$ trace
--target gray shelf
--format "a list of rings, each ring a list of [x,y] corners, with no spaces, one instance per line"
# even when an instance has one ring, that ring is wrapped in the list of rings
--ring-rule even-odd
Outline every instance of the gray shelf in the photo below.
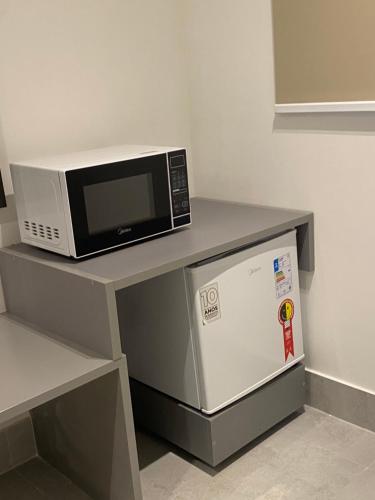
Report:
[[[124,355],[115,361],[96,356],[92,352],[77,350],[49,332],[39,330],[7,314],[0,314],[0,375],[2,382],[0,392],[0,424],[30,410],[33,422],[37,448],[40,456],[94,498],[109,500],[141,499],[141,492],[126,360]],[[5,489],[8,483],[0,478],[0,498],[2,498],[2,483]],[[85,495],[73,496],[73,490],[68,498],[89,498]]]
[[[312,271],[314,266],[313,214],[309,212],[253,205],[232,203],[201,198],[192,198],[192,227],[179,230],[154,240],[116,250],[106,254],[81,261],[75,261],[23,244],[16,245],[1,251],[25,258],[33,259],[44,264],[106,285],[111,284],[117,290],[136,283],[236,248],[256,242],[290,229],[296,228],[299,248],[299,265],[302,270]]]
[[[31,328],[0,316],[0,362],[0,374],[6,382],[0,392],[0,422],[22,411],[33,408],[32,416],[40,455],[95,498],[107,500],[129,499],[140,500],[141,492],[126,360],[122,352],[118,310],[121,306],[120,291],[129,286],[213,256],[274,237],[288,230],[296,229],[300,270],[314,271],[314,215],[308,212],[195,198],[192,202],[192,225],[159,238],[80,261],[76,261],[23,244],[0,249],[0,270],[8,314],[36,327]],[[206,424],[202,420],[194,429]],[[121,331],[121,336],[126,339],[126,331]],[[294,411],[291,403],[288,410]],[[180,422],[185,422],[185,413]]]
[[[2,382],[0,390],[0,424],[81,385],[104,375],[117,368],[117,363],[85,355],[56,341],[21,323],[2,314],[0,318],[0,378]]]

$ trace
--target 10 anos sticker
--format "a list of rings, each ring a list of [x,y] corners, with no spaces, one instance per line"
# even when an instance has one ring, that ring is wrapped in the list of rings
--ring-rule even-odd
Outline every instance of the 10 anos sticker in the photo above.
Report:
[[[220,319],[221,315],[218,285],[217,283],[213,283],[199,290],[202,316],[203,325],[216,320]]]

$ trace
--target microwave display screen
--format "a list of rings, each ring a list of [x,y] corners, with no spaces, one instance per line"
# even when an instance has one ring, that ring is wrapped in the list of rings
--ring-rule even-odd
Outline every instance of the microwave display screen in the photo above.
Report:
[[[83,188],[89,234],[95,234],[111,230],[117,228],[121,230],[133,224],[148,220],[154,219],[156,215],[151,172],[139,175],[117,179],[109,181],[86,185]]]

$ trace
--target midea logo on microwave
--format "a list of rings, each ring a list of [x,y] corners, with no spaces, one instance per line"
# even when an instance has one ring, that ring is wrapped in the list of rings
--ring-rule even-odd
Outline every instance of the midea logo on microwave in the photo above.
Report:
[[[124,234],[128,233],[132,231],[132,228],[130,227],[124,228],[120,226],[120,227],[117,228],[117,234],[120,236]]]

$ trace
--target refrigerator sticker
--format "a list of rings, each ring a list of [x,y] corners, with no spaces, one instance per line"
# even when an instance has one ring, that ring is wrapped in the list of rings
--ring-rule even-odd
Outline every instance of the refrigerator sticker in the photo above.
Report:
[[[220,305],[218,287],[218,283],[213,283],[199,290],[203,325],[205,325],[216,320],[220,319],[221,316]]]
[[[292,322],[294,315],[294,302],[290,299],[286,299],[279,305],[278,317],[279,321],[283,328],[284,351],[285,363],[290,355],[294,356],[294,350],[293,327]]]
[[[292,291],[292,271],[290,254],[288,253],[278,258],[274,259],[273,263],[276,294],[276,298],[280,298],[286,295]]]

